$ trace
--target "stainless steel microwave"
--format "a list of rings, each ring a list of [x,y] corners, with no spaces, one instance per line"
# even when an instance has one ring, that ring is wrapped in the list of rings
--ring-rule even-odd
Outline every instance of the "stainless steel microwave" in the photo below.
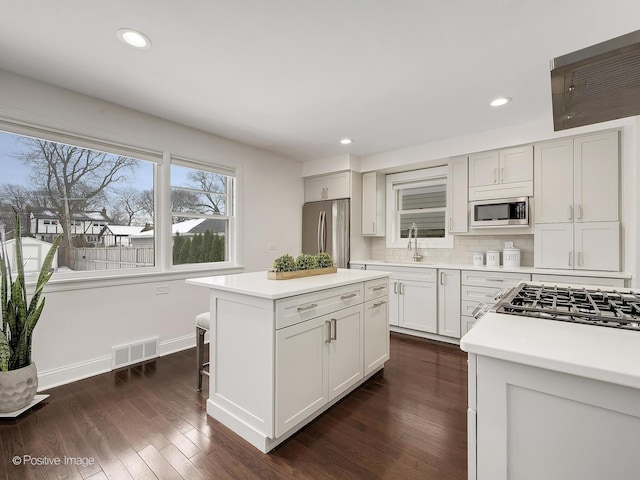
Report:
[[[517,198],[513,198],[493,200],[487,200],[471,202],[471,223],[471,228],[486,227],[525,226],[529,226],[529,197],[521,197]]]

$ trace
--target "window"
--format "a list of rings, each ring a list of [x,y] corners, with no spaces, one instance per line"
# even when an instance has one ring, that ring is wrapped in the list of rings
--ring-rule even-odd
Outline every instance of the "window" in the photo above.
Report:
[[[419,248],[453,248],[453,238],[447,234],[446,224],[447,212],[446,194],[447,184],[447,167],[435,167],[426,169],[390,175],[387,176],[387,248],[407,248],[410,229],[415,225],[417,232]]]
[[[174,159],[171,168],[171,208],[172,230],[172,265],[181,265],[211,263],[222,264],[229,263],[234,256],[233,248],[234,226],[234,177],[232,172],[227,169],[196,165],[185,160]]]
[[[18,235],[34,237],[34,241],[50,243],[60,234],[63,238],[56,259],[57,274],[85,271],[106,271],[155,267],[155,254],[153,235],[148,243],[135,243],[132,238],[130,246],[107,249],[99,245],[99,230],[106,225],[126,225],[149,229],[153,222],[154,198],[154,162],[127,155],[127,149],[63,135],[56,135],[35,129],[29,129],[29,136],[0,131],[0,167],[3,173],[0,179],[0,227],[4,229],[9,242]],[[16,232],[14,208],[20,215],[21,233]],[[45,139],[48,135],[63,138],[66,143]],[[31,136],[32,130],[43,136]],[[16,127],[18,131],[28,127]]]

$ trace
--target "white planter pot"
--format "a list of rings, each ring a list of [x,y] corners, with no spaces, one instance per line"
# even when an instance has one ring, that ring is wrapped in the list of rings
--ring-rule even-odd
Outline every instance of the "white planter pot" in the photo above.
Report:
[[[0,372],[0,412],[5,413],[17,411],[26,406],[33,400],[37,391],[38,383],[36,364],[33,361],[29,366],[19,369],[6,372]]]

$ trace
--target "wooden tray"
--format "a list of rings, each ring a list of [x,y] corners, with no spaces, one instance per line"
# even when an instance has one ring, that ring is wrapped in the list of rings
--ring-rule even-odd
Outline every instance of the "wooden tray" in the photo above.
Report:
[[[287,272],[283,272],[267,271],[267,278],[275,280],[284,280],[297,278],[301,278],[318,275],[337,273],[337,267],[325,267],[327,268],[322,268],[306,270],[300,270]]]

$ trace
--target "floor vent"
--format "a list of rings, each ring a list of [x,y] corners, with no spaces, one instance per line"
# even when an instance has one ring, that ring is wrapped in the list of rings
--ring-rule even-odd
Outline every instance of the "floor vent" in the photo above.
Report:
[[[158,357],[158,347],[159,337],[148,339],[130,344],[117,346],[112,348],[112,368],[114,369],[126,366],[154,358]]]

